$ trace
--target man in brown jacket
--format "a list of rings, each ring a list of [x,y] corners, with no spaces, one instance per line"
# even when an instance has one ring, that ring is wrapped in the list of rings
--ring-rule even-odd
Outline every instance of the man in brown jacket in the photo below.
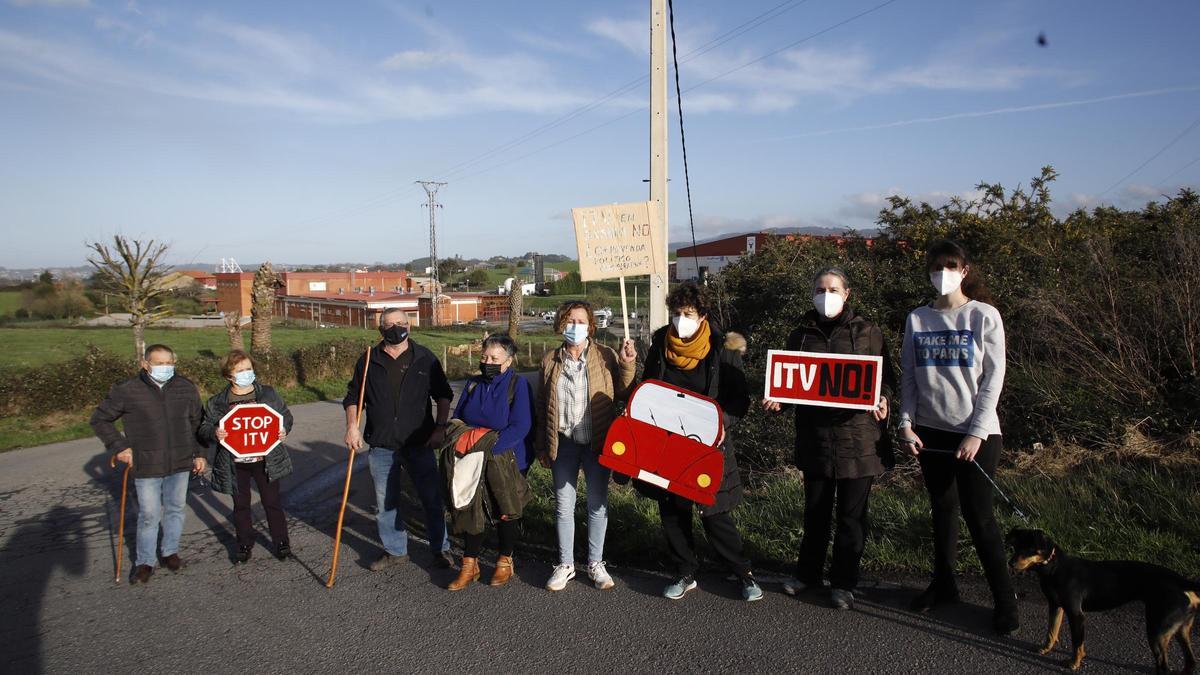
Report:
[[[131,583],[147,583],[158,561],[158,542],[160,523],[162,531],[161,558],[170,571],[178,571],[184,564],[177,551],[183,526],[189,471],[200,474],[205,468],[206,462],[196,434],[201,418],[201,407],[198,389],[189,379],[174,374],[175,354],[168,345],[154,344],[147,348],[138,374],[115,385],[91,416],[91,427],[115,459],[131,467],[138,499],[138,517],[135,567],[130,578]],[[124,419],[124,433],[117,429],[115,421]]]

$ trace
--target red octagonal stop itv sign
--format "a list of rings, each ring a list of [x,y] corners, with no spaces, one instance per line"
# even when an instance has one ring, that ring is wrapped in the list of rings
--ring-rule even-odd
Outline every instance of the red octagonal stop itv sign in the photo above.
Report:
[[[233,408],[219,421],[219,428],[228,433],[220,443],[239,458],[252,458],[263,457],[279,444],[284,429],[283,416],[265,404],[242,404]]]

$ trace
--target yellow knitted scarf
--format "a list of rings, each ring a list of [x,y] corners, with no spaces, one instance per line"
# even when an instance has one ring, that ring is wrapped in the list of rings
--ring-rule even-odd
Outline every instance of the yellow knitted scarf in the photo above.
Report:
[[[681,370],[690,371],[706,358],[710,350],[711,333],[708,321],[705,319],[692,337],[685,340],[676,335],[673,328],[668,330],[665,347],[665,357],[668,362]]]

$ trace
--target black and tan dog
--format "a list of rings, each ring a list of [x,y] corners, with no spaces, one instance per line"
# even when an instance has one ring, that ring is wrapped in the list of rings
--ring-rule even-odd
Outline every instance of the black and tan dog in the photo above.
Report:
[[[1141,601],[1145,604],[1146,628],[1156,673],[1167,673],[1170,642],[1174,636],[1183,650],[1185,662],[1184,673],[1192,672],[1196,662],[1191,646],[1190,633],[1200,600],[1200,584],[1161,566],[1134,561],[1090,561],[1069,556],[1040,530],[1013,529],[1006,539],[1013,550],[1010,566],[1014,572],[1034,569],[1049,606],[1049,626],[1045,644],[1039,653],[1047,654],[1055,647],[1065,613],[1071,631],[1074,653],[1067,666],[1078,670],[1084,657],[1084,612],[1109,610],[1133,601]]]

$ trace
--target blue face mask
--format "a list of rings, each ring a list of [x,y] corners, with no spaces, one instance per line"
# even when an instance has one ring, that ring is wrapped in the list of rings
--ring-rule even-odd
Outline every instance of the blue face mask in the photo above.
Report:
[[[240,371],[233,374],[234,384],[240,387],[248,387],[254,384],[256,378],[253,370],[247,370],[245,371]]]
[[[578,345],[583,343],[588,337],[588,325],[572,323],[565,326],[563,330],[563,336],[571,345]]]
[[[151,365],[149,368],[149,374],[152,379],[160,384],[164,384],[174,377],[175,369],[175,365]]]

